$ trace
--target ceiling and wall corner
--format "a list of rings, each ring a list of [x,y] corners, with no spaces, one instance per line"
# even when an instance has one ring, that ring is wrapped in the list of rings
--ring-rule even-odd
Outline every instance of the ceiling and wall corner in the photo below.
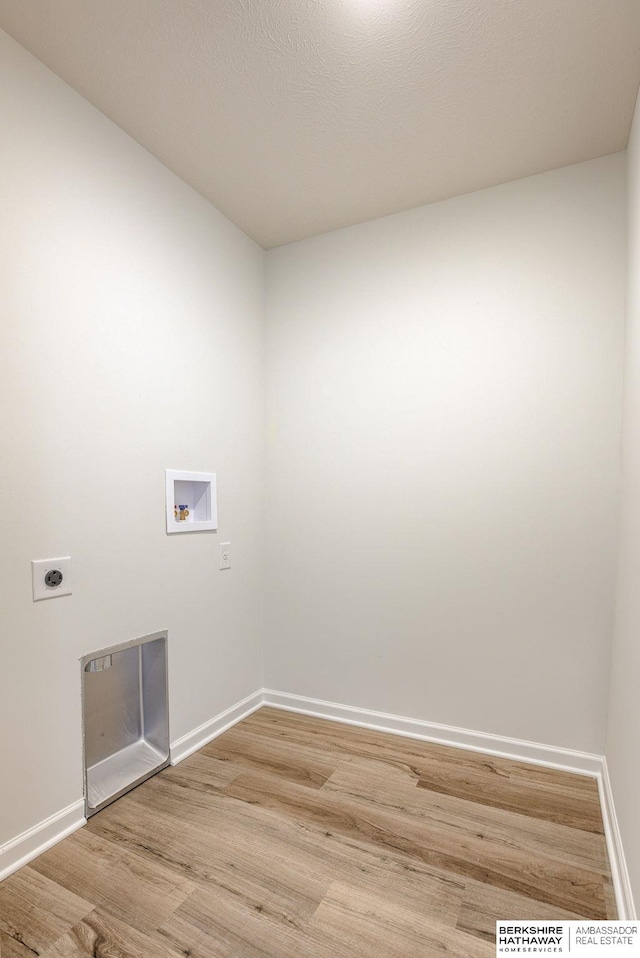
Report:
[[[640,4],[633,0],[399,0],[163,0],[0,0],[0,26],[266,248],[620,150],[626,145],[640,72]]]

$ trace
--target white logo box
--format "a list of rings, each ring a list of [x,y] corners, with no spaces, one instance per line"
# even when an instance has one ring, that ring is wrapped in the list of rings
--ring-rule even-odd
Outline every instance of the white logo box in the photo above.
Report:
[[[637,922],[595,921],[510,921],[502,920],[496,922],[496,954],[502,958],[517,956],[571,955],[577,958],[605,958],[640,957],[640,926]]]

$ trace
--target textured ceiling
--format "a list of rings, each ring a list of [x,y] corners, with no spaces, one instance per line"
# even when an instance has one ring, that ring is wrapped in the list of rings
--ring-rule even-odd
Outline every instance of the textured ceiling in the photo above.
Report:
[[[625,147],[640,73],[640,0],[128,0],[0,0],[0,26],[266,248],[418,205],[616,151]]]

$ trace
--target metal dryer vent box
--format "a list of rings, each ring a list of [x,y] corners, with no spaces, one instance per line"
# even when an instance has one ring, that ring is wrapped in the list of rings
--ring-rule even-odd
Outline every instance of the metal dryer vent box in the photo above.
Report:
[[[133,641],[94,652],[82,658],[82,688],[85,800],[86,817],[90,816],[168,764],[169,760],[168,688],[167,675],[167,632],[159,632]]]

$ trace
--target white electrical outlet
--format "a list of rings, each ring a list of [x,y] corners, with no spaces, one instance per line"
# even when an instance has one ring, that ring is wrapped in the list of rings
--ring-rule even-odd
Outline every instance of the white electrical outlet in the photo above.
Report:
[[[71,556],[53,559],[39,560],[32,560],[32,575],[33,601],[37,601],[64,595],[72,594],[72,563]]]
[[[220,543],[220,564],[219,566],[220,570],[231,569],[231,543]]]

